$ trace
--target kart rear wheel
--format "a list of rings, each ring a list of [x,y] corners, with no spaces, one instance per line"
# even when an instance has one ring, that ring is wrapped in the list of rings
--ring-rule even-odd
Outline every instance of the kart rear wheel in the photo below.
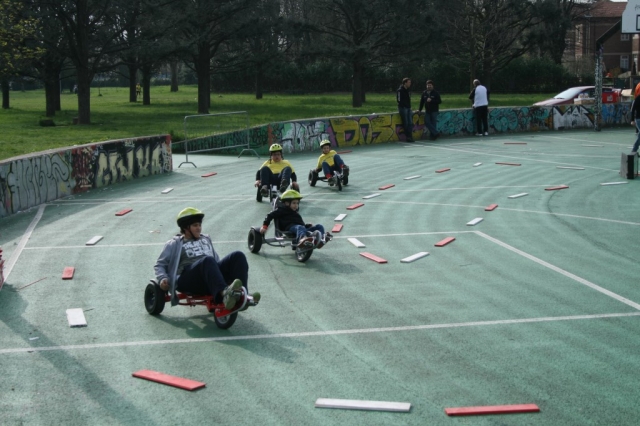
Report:
[[[342,180],[342,184],[343,186],[347,186],[348,184],[348,176],[343,176]]]
[[[257,254],[260,250],[262,245],[263,239],[262,235],[258,229],[252,227],[249,232],[248,237],[248,247],[251,253]]]
[[[342,181],[343,178],[336,178],[336,183],[339,191],[342,191],[343,182]]]
[[[238,314],[237,312],[230,315],[223,317],[216,317],[214,314],[214,319],[217,326],[221,329],[227,329],[231,327],[235,322],[237,318]]]
[[[296,259],[300,262],[305,262],[311,257],[313,250],[313,249],[302,250],[298,248],[296,248]]]
[[[310,170],[308,177],[308,182],[310,186],[315,187],[316,184],[318,179],[318,174],[317,174],[314,169]]]
[[[145,307],[148,313],[152,315],[156,315],[160,314],[163,310],[165,305],[165,293],[155,282],[151,282],[146,286],[144,297]]]
[[[262,202],[263,197],[261,192],[261,188],[259,186],[258,188],[256,197],[256,201],[258,202]]]

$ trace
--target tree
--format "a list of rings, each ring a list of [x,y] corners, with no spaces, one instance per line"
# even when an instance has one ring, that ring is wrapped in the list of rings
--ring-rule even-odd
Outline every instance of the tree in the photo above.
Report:
[[[566,36],[572,25],[572,20],[576,4],[584,5],[586,1],[568,0],[546,0],[537,2],[533,12],[537,15],[539,24],[531,31],[531,41],[539,56],[549,56],[556,64],[561,64],[566,46]]]

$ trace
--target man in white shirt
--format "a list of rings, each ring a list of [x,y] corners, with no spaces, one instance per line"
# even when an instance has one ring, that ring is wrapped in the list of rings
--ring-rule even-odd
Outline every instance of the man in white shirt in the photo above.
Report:
[[[468,98],[473,102],[473,106],[475,114],[477,130],[477,136],[489,136],[488,132],[489,128],[488,123],[488,113],[489,93],[485,86],[481,85],[480,80],[476,79],[473,82],[474,88]]]

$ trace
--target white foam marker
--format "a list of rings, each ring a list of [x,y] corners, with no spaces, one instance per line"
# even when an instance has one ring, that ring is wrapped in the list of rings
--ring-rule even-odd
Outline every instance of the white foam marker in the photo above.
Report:
[[[480,162],[479,163],[475,163],[473,166],[473,167],[477,167],[483,164]]]
[[[420,252],[400,260],[403,263],[410,263],[415,261],[423,257],[425,257],[429,255],[429,252]]]
[[[365,199],[368,199],[380,196],[382,194],[378,193],[376,193],[369,195],[361,198]]]
[[[473,226],[483,221],[483,218],[476,218],[467,223],[467,226]]]
[[[88,326],[83,312],[83,309],[79,308],[73,309],[66,309],[66,313],[70,328],[71,327],[81,327]]]
[[[404,178],[404,180],[410,180],[415,179],[421,177],[421,175],[414,175],[416,176],[412,176]]]
[[[322,398],[318,398],[315,403],[315,408],[328,408],[341,409],[362,410],[381,411],[404,412],[409,412],[411,407],[410,403],[380,401],[351,400]]]
[[[85,243],[86,245],[91,246],[96,244],[101,240],[103,239],[103,236],[95,236]]]
[[[163,194],[166,194],[172,191],[174,189],[172,188],[168,188],[160,192]]]
[[[521,194],[517,194],[509,196],[507,197],[510,199],[519,198],[525,196],[529,195],[527,194],[529,193],[519,193]]]
[[[585,170],[584,168],[578,167],[559,166],[555,167],[557,168],[560,169],[564,169],[581,170]]]
[[[337,216],[334,220],[335,221],[341,221],[348,215],[346,214],[341,214]]]
[[[358,248],[362,248],[366,247],[365,245],[356,238],[348,238],[348,241]]]
[[[621,182],[615,182],[601,183],[600,185],[604,186],[613,185],[627,184],[629,182],[623,181]]]

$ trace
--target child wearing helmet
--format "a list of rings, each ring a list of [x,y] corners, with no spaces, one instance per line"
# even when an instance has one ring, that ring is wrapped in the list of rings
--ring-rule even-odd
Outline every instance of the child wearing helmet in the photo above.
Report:
[[[234,292],[243,286],[247,289],[248,273],[248,264],[244,253],[235,251],[220,259],[213,247],[212,242],[209,236],[201,233],[204,213],[195,208],[189,207],[181,210],[177,217],[177,223],[181,232],[166,243],[154,267],[156,277],[162,291],[170,291],[172,307],[178,304],[177,291],[201,295],[214,295],[217,303],[223,302],[227,309],[231,309],[238,303]],[[260,299],[260,293],[256,292],[252,294],[255,305]]]
[[[327,140],[321,140],[320,146],[322,153],[319,157],[315,171],[318,173],[322,170],[330,185],[335,185],[336,179],[333,174],[337,171],[340,171],[344,177],[348,177],[349,173],[349,167],[345,165],[343,161],[336,151],[331,149],[331,143]]]
[[[299,186],[297,183],[297,177],[294,169],[291,163],[283,158],[283,150],[280,144],[274,143],[269,147],[270,156],[269,160],[265,161],[257,172],[255,186],[261,188],[261,192],[264,197],[268,196],[268,186],[273,185],[278,185],[281,193],[284,193],[289,186],[291,180],[292,189],[299,190]]]
[[[314,247],[320,249],[332,238],[331,234],[327,232],[325,237],[324,227],[320,224],[313,225],[305,223],[298,211],[300,201],[303,197],[298,191],[291,189],[283,193],[280,198],[281,202],[276,209],[267,214],[264,220],[260,233],[265,234],[269,225],[273,219],[277,219],[280,230],[284,232],[291,232],[296,234],[296,238],[293,242],[300,248],[306,247],[307,248]]]

